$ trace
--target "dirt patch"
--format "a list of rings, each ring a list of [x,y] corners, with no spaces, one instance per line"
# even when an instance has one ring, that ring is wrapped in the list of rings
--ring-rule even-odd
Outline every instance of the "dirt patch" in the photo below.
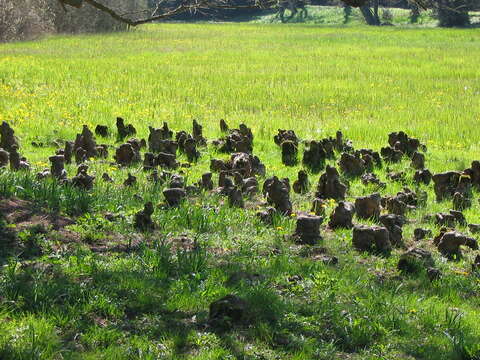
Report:
[[[40,227],[44,229],[60,230],[75,223],[72,219],[58,215],[59,214],[47,213],[35,207],[33,203],[28,201],[13,198],[11,199],[0,199],[0,212],[9,224],[15,224],[14,232],[19,232],[32,227]]]
[[[108,253],[116,253],[129,252],[133,251],[138,250],[141,244],[145,242],[145,243],[149,244],[149,241],[139,234],[132,234],[128,236],[116,233],[112,233],[107,235],[101,239],[97,240],[93,243],[86,244],[93,252],[105,254]]]

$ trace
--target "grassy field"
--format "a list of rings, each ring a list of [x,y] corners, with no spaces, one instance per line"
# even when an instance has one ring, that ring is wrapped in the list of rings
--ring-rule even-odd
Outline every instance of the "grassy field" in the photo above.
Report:
[[[431,283],[424,273],[417,277],[400,276],[395,267],[402,249],[396,249],[389,258],[360,253],[351,248],[351,231],[325,231],[322,246],[340,259],[336,267],[315,260],[315,249],[296,245],[285,237],[295,229],[295,218],[277,218],[273,227],[263,226],[255,216],[256,206],[262,206],[261,195],[244,210],[230,208],[220,197],[202,193],[177,209],[154,211],[159,230],[141,235],[132,230],[132,216],[147,201],[162,202],[162,188],[150,183],[140,166],[121,170],[107,162],[91,162],[90,171],[98,176],[92,192],[75,190],[50,180],[38,181],[33,174],[0,172],[0,197],[26,199],[44,212],[58,212],[73,218],[76,224],[67,227],[77,241],[66,241],[60,232],[26,228],[16,235],[28,251],[14,257],[2,246],[0,282],[0,359],[389,359],[478,359],[480,355],[480,278],[470,270],[475,251],[466,251],[461,261],[448,262],[441,258],[429,239],[416,244],[431,250],[444,277]],[[267,174],[294,179],[301,166],[284,167],[272,138],[279,128],[292,129],[303,139],[321,139],[340,130],[359,147],[378,149],[386,144],[389,132],[403,130],[427,144],[427,167],[434,172],[465,169],[473,159],[480,159],[480,69],[480,31],[460,30],[261,24],[165,24],[145,26],[127,33],[84,36],[57,36],[33,42],[0,45],[0,121],[9,121],[21,140],[21,150],[36,171],[48,167],[48,157],[55,152],[54,139],[73,139],[83,125],[107,124],[113,129],[117,115],[136,126],[140,137],[148,137],[148,125],[159,127],[166,120],[173,130],[190,130],[193,117],[200,121],[209,140],[220,136],[218,121],[223,117],[233,128],[244,122],[255,133],[254,152],[267,166]],[[219,331],[208,326],[208,304],[232,292],[248,300],[250,323]],[[449,210],[452,201],[435,202],[432,187],[421,187],[429,196],[428,205],[408,215],[414,222],[404,227],[405,246],[412,245],[412,232],[426,213]],[[221,156],[208,146],[197,165],[183,172],[190,184],[209,168],[210,158]],[[349,199],[378,190],[370,186],[364,187],[358,179],[350,181]],[[295,211],[308,211],[314,194],[292,196]],[[480,223],[478,193],[471,209],[464,211],[469,223]],[[139,184],[131,188],[120,186],[129,171],[139,177]],[[261,274],[257,281],[231,281],[240,272]],[[201,246],[193,249],[181,247],[180,236],[193,238]],[[409,179],[414,172],[406,159],[390,168],[406,171]],[[390,182],[381,194],[395,194],[403,185]],[[105,170],[115,179],[113,186],[99,179]],[[112,224],[102,216],[107,211],[121,216]],[[437,234],[439,228],[432,224],[421,224]],[[2,224],[2,237],[14,226]],[[317,184],[319,174],[310,174],[311,184]],[[69,177],[75,174],[75,166],[69,166]],[[385,181],[385,170],[376,171]],[[45,146],[32,147],[32,140]]]

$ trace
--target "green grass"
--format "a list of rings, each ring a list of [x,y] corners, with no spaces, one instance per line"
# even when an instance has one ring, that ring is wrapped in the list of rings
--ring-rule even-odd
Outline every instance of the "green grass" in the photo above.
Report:
[[[433,156],[467,154],[466,162],[478,156],[478,147],[473,139],[478,138],[478,130],[470,125],[479,119],[477,55],[479,34],[476,30],[461,30],[374,28],[350,28],[280,25],[164,25],[144,27],[133,32],[120,35],[102,35],[87,37],[54,37],[39,42],[3,45],[0,67],[2,96],[0,106],[2,120],[10,120],[27,144],[33,139],[52,140],[56,137],[72,137],[80,125],[102,123],[113,125],[116,116],[121,115],[145,132],[148,125],[168,121],[178,127],[185,127],[194,117],[203,123],[208,136],[216,134],[218,118],[225,118],[233,125],[243,122],[252,127],[260,140],[269,139],[277,128],[295,128],[301,136],[330,134],[340,128],[359,145],[379,146],[384,143],[387,132],[403,129],[427,142],[431,149],[447,150]],[[56,123],[55,134],[52,130],[52,122]]]
[[[309,249],[295,245],[284,236],[294,232],[295,218],[277,219],[273,227],[262,226],[255,216],[255,206],[249,210],[231,209],[220,197],[203,194],[170,211],[155,210],[154,219],[160,228],[152,234],[136,234],[132,227],[133,214],[147,201],[162,202],[162,186],[151,184],[139,166],[121,170],[107,163],[92,162],[90,171],[98,176],[94,191],[84,192],[47,180],[38,182],[33,174],[0,172],[0,196],[26,198],[41,208],[74,216],[77,223],[68,228],[79,236],[78,241],[66,243],[61,234],[49,230],[46,235],[29,228],[18,235],[26,248],[37,250],[11,256],[2,242],[0,281],[0,359],[232,359],[478,359],[480,281],[469,269],[475,253],[467,250],[461,262],[444,262],[428,240],[420,245],[432,250],[444,278],[431,284],[423,273],[418,277],[400,277],[395,268],[401,249],[386,258],[354,252],[349,231],[325,232],[322,245],[339,258],[339,266],[327,266],[308,255]],[[140,137],[146,137],[149,124],[158,128],[165,120],[174,130],[191,129],[192,117],[200,121],[209,140],[219,136],[218,121],[222,117],[233,127],[243,122],[254,129],[254,152],[267,166],[267,175],[289,176],[292,181],[300,167],[284,167],[272,138],[278,128],[293,129],[304,139],[325,137],[340,129],[357,147],[381,148],[391,131],[405,130],[428,145],[427,166],[434,171],[467,168],[472,159],[479,159],[480,85],[478,31],[391,27],[382,28],[267,24],[167,24],[145,26],[128,33],[87,36],[56,36],[35,42],[0,45],[0,120],[10,121],[21,141],[21,150],[36,170],[44,168],[55,139],[73,139],[82,125],[113,124],[117,115],[136,126]],[[232,292],[248,299],[251,324],[220,332],[205,326],[210,302]],[[184,170],[188,183],[194,183],[208,167],[210,158],[221,156],[210,147],[204,150],[197,166]],[[452,201],[436,203],[430,185],[428,206],[408,215],[419,221],[425,213],[448,210]],[[259,284],[231,283],[229,277],[240,270],[262,274]],[[198,250],[186,251],[171,239],[185,234],[200,244]],[[376,190],[352,180],[348,199]],[[292,195],[295,210],[309,210],[311,193],[306,196]],[[464,212],[470,223],[480,222],[478,195],[475,191],[474,207]],[[129,190],[120,186],[129,171],[139,177],[139,184]],[[114,250],[113,244],[134,244],[140,239],[141,245],[125,251]],[[112,224],[101,216],[106,210],[122,217]],[[381,194],[395,194],[402,185],[389,183]],[[116,182],[110,185],[99,180],[103,171],[108,171]],[[392,167],[413,175],[407,160]],[[417,223],[403,228],[407,244]],[[0,234],[7,234],[9,226],[0,222]],[[46,147],[32,148],[31,141],[44,142]],[[318,181],[318,174],[309,174],[312,185]],[[295,274],[301,276],[296,283],[287,279]],[[71,177],[75,171],[73,166],[67,168]]]

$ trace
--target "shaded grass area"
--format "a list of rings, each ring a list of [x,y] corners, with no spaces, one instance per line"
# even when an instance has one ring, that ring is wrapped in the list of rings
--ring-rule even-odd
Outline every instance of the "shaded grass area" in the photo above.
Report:
[[[343,7],[335,6],[307,6],[307,16],[296,15],[287,22],[292,23],[302,23],[311,24],[334,25],[344,24],[345,25],[365,25],[365,20],[359,9],[355,8],[351,8],[351,12],[347,16]],[[410,14],[410,10],[398,8],[380,8],[379,13],[382,23],[397,25],[427,26],[431,27],[436,26],[438,22],[434,17],[432,11],[422,11],[414,24],[411,23]],[[273,11],[254,17],[251,21],[255,23],[277,23],[281,22],[279,16]],[[287,9],[286,18],[291,15]]]
[[[133,231],[133,215],[146,201],[161,202],[163,186],[151,184],[139,166],[121,170],[107,162],[90,162],[90,171],[98,176],[94,190],[90,192],[35,179],[34,174],[0,172],[0,196],[25,198],[40,208],[74,217],[76,223],[67,228],[79,235],[78,241],[67,241],[54,230],[25,229],[16,239],[38,250],[33,253],[13,253],[8,238],[13,226],[0,221],[2,269],[0,275],[0,359],[151,359],[162,358],[229,359],[478,359],[480,278],[469,268],[475,253],[466,249],[464,259],[446,263],[427,240],[416,244],[431,250],[444,277],[433,283],[424,275],[405,277],[396,271],[400,248],[387,258],[358,253],[351,248],[351,231],[323,232],[324,240],[314,248],[296,245],[286,236],[294,232],[295,218],[276,218],[273,227],[262,226],[255,216],[256,202],[246,211],[228,207],[222,198],[205,193],[190,199],[178,209],[155,210],[153,218],[159,228],[153,233],[140,234]],[[112,127],[118,114],[137,127],[140,137],[146,137],[148,124],[158,127],[166,120],[174,130],[191,129],[191,118],[198,118],[209,138],[219,137],[218,120],[223,117],[233,126],[243,122],[254,129],[254,151],[267,166],[267,174],[294,179],[300,167],[284,167],[272,138],[278,128],[292,128],[303,138],[321,138],[342,129],[358,148],[364,146],[376,149],[385,144],[390,131],[403,130],[427,143],[427,166],[434,171],[466,168],[479,154],[477,142],[479,113],[478,32],[466,30],[340,28],[290,25],[168,25],[145,26],[131,33],[82,37],[54,37],[34,43],[9,44],[0,46],[0,119],[9,121],[21,139],[22,151],[39,170],[54,151],[54,139],[73,139],[83,124],[105,123]],[[207,325],[209,303],[231,292],[248,299],[248,321],[220,331]],[[403,228],[407,245],[413,245],[412,234],[424,214],[450,209],[451,201],[436,203],[430,186],[417,188],[408,180],[406,186],[428,192],[428,205],[408,215],[415,222]],[[209,146],[196,166],[182,171],[188,183],[196,182],[213,157],[223,157]],[[403,185],[390,182],[384,190],[364,186],[357,180],[350,181],[349,199],[378,190],[383,194],[395,194]],[[322,246],[339,258],[339,265],[328,265],[314,258]],[[309,211],[313,193],[304,196],[292,195],[295,210]],[[464,213],[469,223],[480,222],[478,203]],[[138,184],[130,189],[122,186],[128,171],[138,176]],[[414,174],[407,160],[390,168]],[[114,185],[103,182],[99,177],[105,170],[114,178]],[[182,236],[196,241],[196,247],[187,247],[177,240]],[[259,275],[256,281],[236,277],[240,272]],[[113,223],[102,217],[106,211],[121,216]],[[386,181],[385,169],[375,169],[381,180]],[[46,143],[44,147],[32,148],[30,141]],[[437,234],[437,225],[421,224]],[[313,185],[320,174],[309,173]],[[336,204],[328,204],[327,216]],[[74,167],[68,167],[69,176],[75,173]],[[104,141],[115,144],[113,136]]]

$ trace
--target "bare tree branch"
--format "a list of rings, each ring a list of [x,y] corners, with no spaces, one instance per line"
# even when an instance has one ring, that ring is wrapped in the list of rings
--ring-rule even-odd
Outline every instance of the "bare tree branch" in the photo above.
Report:
[[[122,14],[96,0],[59,0],[62,6],[67,5],[78,7],[83,6],[82,2],[86,3],[95,8],[109,15],[116,20],[131,26],[137,26],[143,24],[165,19],[187,12],[194,12],[200,9],[252,9],[256,8],[261,9],[266,9],[274,7],[277,3],[277,0],[262,0],[254,2],[251,4],[243,5],[229,4],[228,1],[206,0],[196,0],[192,2],[185,1],[175,8],[162,13],[158,14],[160,3],[157,6],[152,16],[137,20],[133,20],[125,15],[129,14]]]

